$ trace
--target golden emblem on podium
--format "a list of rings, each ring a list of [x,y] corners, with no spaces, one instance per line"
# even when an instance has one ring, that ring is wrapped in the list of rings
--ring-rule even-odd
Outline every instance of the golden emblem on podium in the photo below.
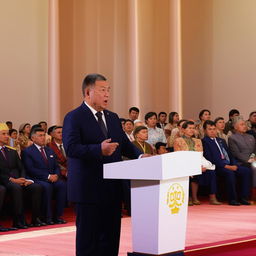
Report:
[[[173,183],[168,190],[167,195],[167,204],[168,206],[171,210],[171,214],[178,214],[181,206],[184,204],[185,195],[183,187],[178,183]]]

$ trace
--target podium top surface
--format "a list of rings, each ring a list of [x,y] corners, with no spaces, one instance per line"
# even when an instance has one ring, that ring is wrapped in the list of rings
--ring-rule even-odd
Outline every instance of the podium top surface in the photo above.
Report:
[[[197,175],[201,173],[202,152],[184,151],[179,151],[150,157],[124,161],[106,164],[104,164],[104,179],[123,179],[146,180],[164,180],[183,177]]]

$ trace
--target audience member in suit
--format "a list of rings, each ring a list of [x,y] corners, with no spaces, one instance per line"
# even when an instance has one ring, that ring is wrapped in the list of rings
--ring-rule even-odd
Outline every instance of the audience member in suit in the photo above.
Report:
[[[134,133],[135,141],[134,139],[133,143],[139,150],[145,154],[149,154],[153,155],[154,154],[153,149],[153,147],[148,143],[146,141],[148,138],[148,131],[147,127],[143,126],[139,126],[135,128]]]
[[[199,119],[196,124],[196,128],[195,135],[197,138],[202,139],[204,136],[204,130],[203,128],[204,122],[211,119],[211,112],[209,110],[205,109],[204,109],[199,112]]]
[[[126,135],[131,142],[134,141],[134,137],[133,133],[134,125],[133,121],[129,119],[126,119],[124,122],[123,129]]]
[[[48,145],[54,152],[57,157],[57,161],[59,165],[60,169],[60,178],[66,180],[68,172],[67,167],[67,160],[65,150],[63,145],[62,136],[62,126],[55,126],[52,131],[51,134],[52,139],[50,143]]]
[[[250,113],[249,118],[246,123],[248,127],[248,129],[247,133],[253,135],[256,140],[256,111],[254,111]]]
[[[4,186],[11,197],[11,201],[13,210],[13,227],[22,229],[27,228],[26,223],[24,219],[23,206],[23,193],[29,196],[31,201],[32,209],[32,225],[37,226],[46,225],[39,219],[40,213],[40,209],[41,197],[42,189],[40,185],[34,183],[34,181],[26,178],[25,170],[22,164],[19,156],[16,150],[11,149],[7,145],[9,137],[8,134],[8,128],[6,124],[0,124],[0,184]]]
[[[176,112],[170,112],[169,114],[169,118],[168,122],[169,121],[164,128],[164,133],[165,131],[166,138],[170,136],[173,129],[176,128],[179,120],[179,114]]]
[[[45,132],[45,141],[46,139],[45,144],[45,145],[49,144],[51,141],[51,137],[47,132],[47,122],[45,121],[41,121],[37,124],[41,126],[41,127]]]
[[[167,118],[167,113],[165,112],[161,112],[158,114],[158,118],[157,127],[163,129],[164,131],[164,129],[167,124],[166,122]]]
[[[139,115],[139,111],[140,112],[138,108],[136,107],[131,107],[129,110],[129,119],[133,121],[133,122],[138,119]]]
[[[240,113],[237,109],[231,109],[229,112],[229,119],[226,123],[225,125],[224,132],[227,136],[230,131],[232,134],[233,130],[233,119],[241,114]]]
[[[216,124],[217,133],[217,137],[224,139],[228,146],[228,137],[232,134],[230,130],[228,133],[228,135],[224,133],[225,123],[224,118],[222,117],[218,117],[214,120],[215,126]]]
[[[35,182],[43,187],[42,206],[43,204],[43,216],[47,224],[60,224],[67,223],[61,217],[63,213],[66,201],[66,182],[59,179],[60,171],[54,151],[50,148],[45,146],[45,131],[41,128],[34,128],[31,133],[31,138],[34,144],[22,151],[22,159],[24,163],[27,173]],[[56,208],[53,214],[51,203],[53,198],[53,194],[55,194],[56,204]]]
[[[109,101],[110,91],[110,87],[105,77],[99,74],[88,74],[83,81],[82,89],[84,101],[80,106],[67,114],[64,120],[63,133],[63,140],[68,159],[68,194],[69,200],[76,203],[76,224],[77,228],[76,237],[76,255],[79,256],[117,256],[118,254],[120,232],[121,216],[121,180],[103,179],[103,164],[114,162],[121,161],[123,156],[133,159],[140,157],[141,153],[129,140],[121,127],[119,117],[114,113],[106,110]]]
[[[156,144],[154,143],[161,142],[166,143],[166,138],[164,132],[161,128],[156,127],[157,118],[157,114],[154,112],[148,112],[145,116],[145,120],[148,130],[148,138],[147,142],[153,146]]]
[[[0,185],[0,212],[1,214],[2,206],[4,201],[6,190],[4,186]],[[5,232],[11,230],[8,228],[6,228],[0,225],[0,232]]]
[[[216,127],[214,122],[209,120],[205,122],[204,127],[205,132],[206,136],[202,139],[203,145],[205,158],[211,162],[216,165],[216,174],[224,177],[226,182],[226,186],[228,191],[228,196],[229,204],[232,205],[237,206],[241,204],[247,205],[251,204],[247,201],[249,196],[251,175],[251,170],[246,167],[240,166],[232,155],[226,143],[223,139],[217,137],[217,132]],[[236,189],[236,182],[237,178],[241,180],[240,202],[239,204]]]
[[[217,187],[216,184],[216,175],[211,163],[210,163],[205,160],[204,163],[202,160],[202,174],[190,178],[192,199],[189,203],[191,205],[199,205],[200,203],[197,197],[198,185],[205,186],[209,187],[210,192],[209,194],[210,200],[210,204],[216,205],[220,205],[221,203],[217,201],[216,196]],[[174,151],[194,151],[203,152],[203,148],[202,143],[200,139],[193,138],[195,131],[195,125],[193,121],[186,121],[182,126],[182,133],[183,133],[182,137],[175,139],[174,144]]]
[[[21,151],[33,144],[31,140],[30,141],[30,137],[31,125],[28,123],[24,123],[20,125],[19,129],[19,133],[18,142],[20,146],[20,149]]]

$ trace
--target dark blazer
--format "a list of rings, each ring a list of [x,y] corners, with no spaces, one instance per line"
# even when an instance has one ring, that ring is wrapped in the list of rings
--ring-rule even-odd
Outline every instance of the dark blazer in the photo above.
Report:
[[[156,125],[158,128],[162,128],[160,123],[158,121]],[[168,123],[164,123],[164,127],[166,124]]]
[[[91,110],[82,102],[82,105],[67,114],[64,120],[63,131],[63,141],[68,160],[68,197],[70,201],[81,203],[98,203],[116,201],[116,196],[119,196],[119,187],[122,183],[118,180],[103,179],[103,164],[120,161],[122,160],[122,155],[133,159],[138,158],[141,153],[129,140],[122,129],[118,115],[105,109],[104,114],[108,131],[108,138],[111,138],[112,142],[118,142],[119,145],[114,153],[110,156],[102,156],[101,145],[102,141],[106,139],[98,123]]]
[[[28,175],[32,178],[44,181],[48,181],[48,178],[49,174],[55,174],[60,175],[60,170],[57,162],[55,153],[52,149],[48,147],[44,147],[48,161],[47,165],[43,157],[37,147],[33,144],[22,151],[22,160],[26,169]]]
[[[226,165],[225,161],[221,158],[221,154],[217,145],[214,140],[207,136],[205,136],[202,140],[204,153],[204,157],[211,162],[216,165],[217,168],[224,168],[225,164]],[[227,152],[230,159],[230,165],[236,165],[237,163],[227,146],[225,140],[217,137],[217,142],[220,143],[220,141]]]
[[[1,152],[0,155],[0,184],[2,184],[6,186],[10,181],[9,182],[9,178],[25,178],[25,170],[23,166],[19,156],[16,150],[11,149],[7,147],[6,148],[6,153],[8,161],[6,160],[2,154]]]

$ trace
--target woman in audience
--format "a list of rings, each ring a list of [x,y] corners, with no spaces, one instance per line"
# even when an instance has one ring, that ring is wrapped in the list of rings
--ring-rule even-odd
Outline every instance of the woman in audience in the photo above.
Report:
[[[18,139],[18,133],[16,129],[10,129],[9,132],[10,139],[9,140],[9,146],[17,150],[17,151],[20,155],[20,147],[17,137]]]
[[[31,129],[31,125],[28,123],[24,123],[20,125],[19,130],[19,135],[18,140],[20,147],[21,151],[28,147],[29,146],[33,144],[33,143],[30,139],[29,137]]]
[[[171,134],[172,129],[176,128],[179,120],[179,114],[176,112],[171,112],[169,115],[169,124],[168,122],[164,128],[166,137],[169,137]]]
[[[229,131],[227,136],[224,132],[225,126],[225,122],[223,117],[217,117],[214,122],[216,126],[217,132],[217,137],[221,138],[225,140],[228,146],[228,138],[232,133]]]
[[[190,178],[191,190],[192,198],[190,198],[189,205],[199,205],[200,203],[197,197],[198,185],[209,186],[210,192],[210,204],[217,205],[222,204],[216,200],[216,193],[217,189],[216,182],[215,166],[204,158],[202,158],[202,175],[197,175]],[[194,122],[190,121],[186,121],[182,126],[182,131],[183,135],[179,138],[175,139],[174,144],[174,151],[194,151],[203,152],[203,148],[202,143],[200,139],[193,138],[195,131],[195,126]]]
[[[211,120],[211,112],[209,110],[205,109],[204,109],[200,111],[199,116],[199,120],[197,124],[196,123],[196,128],[195,135],[197,138],[202,139],[204,136],[204,132],[203,125],[206,120]]]
[[[188,120],[182,119],[178,121],[178,123],[176,128],[173,129],[170,136],[167,139],[167,147],[169,148],[173,148],[173,144],[175,139],[181,137],[183,135],[182,132],[182,127],[183,123],[187,121]]]
[[[256,140],[256,111],[254,111],[250,113],[249,118],[246,123],[248,128],[248,129],[247,133],[253,135],[255,138]]]
[[[154,112],[148,112],[145,116],[145,120],[148,130],[148,138],[147,142],[153,146],[158,142],[161,142],[166,143],[166,138],[164,132],[161,128],[156,127],[157,119],[157,114]]]
[[[135,141],[133,141],[133,144],[145,154],[153,154],[153,147],[148,143],[146,141],[148,138],[148,131],[147,127],[143,126],[139,126],[137,127],[136,127],[133,133],[134,137],[135,137]]]

